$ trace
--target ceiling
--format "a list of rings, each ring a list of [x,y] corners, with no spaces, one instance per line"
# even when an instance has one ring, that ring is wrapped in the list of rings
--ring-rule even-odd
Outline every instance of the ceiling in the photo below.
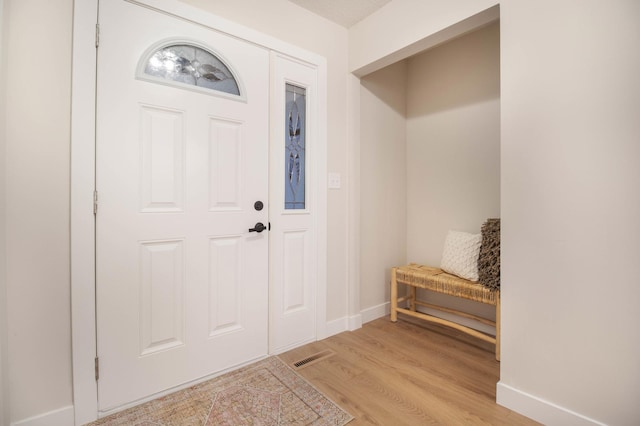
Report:
[[[314,13],[330,20],[346,28],[350,27],[376,11],[392,0],[288,0]]]

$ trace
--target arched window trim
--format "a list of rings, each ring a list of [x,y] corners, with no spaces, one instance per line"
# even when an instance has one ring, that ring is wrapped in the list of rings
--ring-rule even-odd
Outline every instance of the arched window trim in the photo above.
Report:
[[[205,94],[215,96],[246,102],[247,96],[244,83],[231,63],[218,51],[202,43],[192,39],[184,38],[170,38],[155,43],[145,50],[141,56],[136,69],[136,79],[164,85],[172,87],[194,91]],[[196,47],[206,51],[215,57],[227,67],[235,81],[241,94],[237,95],[217,90],[210,88],[188,84],[155,76],[145,73],[146,66],[151,57],[158,51],[174,45],[187,45]]]

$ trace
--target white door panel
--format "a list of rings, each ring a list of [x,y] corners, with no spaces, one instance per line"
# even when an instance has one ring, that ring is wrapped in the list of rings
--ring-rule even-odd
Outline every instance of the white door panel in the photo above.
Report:
[[[272,53],[272,123],[270,159],[270,192],[271,196],[270,213],[272,228],[270,235],[271,252],[270,331],[269,344],[271,353],[279,353],[316,339],[316,314],[318,275],[317,234],[318,207],[317,192],[319,170],[315,167],[319,150],[317,134],[318,118],[317,68],[277,53]],[[292,109],[291,90],[287,96],[287,85],[296,87],[292,91],[299,91],[298,105]],[[300,170],[303,176],[297,176]]]
[[[181,384],[266,355],[268,347],[268,232],[248,232],[258,222],[268,223],[268,127],[269,51],[176,18],[120,0],[100,2],[101,39],[99,51],[96,185],[100,199],[96,230],[98,355],[100,359],[99,408],[105,412]],[[241,96],[214,93],[198,88],[167,85],[135,77],[139,62],[150,47],[171,39],[191,41],[221,55],[240,81]],[[257,212],[252,205],[259,199],[267,208]],[[204,72],[214,73],[211,68],[198,68]]]

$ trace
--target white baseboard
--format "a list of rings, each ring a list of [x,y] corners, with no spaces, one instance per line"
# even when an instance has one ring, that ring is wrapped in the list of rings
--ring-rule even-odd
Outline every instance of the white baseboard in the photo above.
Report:
[[[327,338],[340,333],[348,330],[348,317],[343,317],[338,319],[326,322],[326,338]]]
[[[12,426],[74,426],[74,406],[67,406],[62,408],[16,422],[10,424]]]
[[[557,405],[514,388],[501,382],[498,382],[496,400],[498,404],[510,409],[541,423],[547,425],[578,426],[604,426],[604,424],[595,420]]]
[[[362,327],[362,316],[363,315],[360,314],[349,317],[346,316],[335,320],[329,321],[326,324],[326,336],[327,338],[345,331],[352,331],[358,329]]]
[[[361,312],[362,323],[366,323],[388,315],[390,312],[390,301],[382,304],[372,307],[366,309]]]
[[[348,317],[346,316],[326,323],[326,338],[345,331],[353,331],[361,328],[363,324],[384,316],[389,314],[390,310],[390,303],[387,302],[380,305],[365,309],[359,314]]]
[[[359,314],[349,317],[348,323],[349,327],[348,329],[349,331],[353,331],[361,328],[363,323],[361,314]]]

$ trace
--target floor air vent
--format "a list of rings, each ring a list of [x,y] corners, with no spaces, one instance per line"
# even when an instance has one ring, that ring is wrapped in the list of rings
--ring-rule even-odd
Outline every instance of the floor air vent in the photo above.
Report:
[[[293,363],[292,365],[296,368],[301,368],[310,365],[314,363],[325,359],[335,354],[332,350],[326,350],[315,354]]]

